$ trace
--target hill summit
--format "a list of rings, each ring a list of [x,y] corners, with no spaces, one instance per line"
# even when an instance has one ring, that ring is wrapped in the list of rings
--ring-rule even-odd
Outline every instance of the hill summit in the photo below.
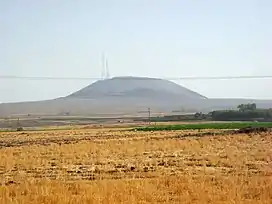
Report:
[[[153,99],[165,98],[165,97],[179,98],[184,100],[201,99],[206,99],[206,97],[186,88],[175,83],[167,80],[155,78],[141,77],[114,77],[114,78],[103,80],[98,81],[70,95],[66,98],[83,98],[88,99],[95,98],[93,99],[108,97],[136,98],[141,98],[141,97]]]

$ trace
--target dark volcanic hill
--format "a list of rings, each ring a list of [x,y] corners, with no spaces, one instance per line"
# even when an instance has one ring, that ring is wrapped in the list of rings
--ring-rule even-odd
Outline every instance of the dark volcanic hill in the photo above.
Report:
[[[98,81],[68,96],[68,98],[77,98],[94,99],[106,97],[139,98],[143,98],[142,97],[146,98],[155,99],[164,99],[166,96],[169,97],[181,98],[185,100],[202,99],[206,99],[206,97],[199,94],[179,85],[167,80],[159,79],[155,78],[137,77],[116,77],[111,79]]]
[[[181,110],[185,112],[193,112],[198,111],[207,112],[216,109],[222,109],[233,108],[242,103],[250,103],[255,102],[259,108],[272,108],[272,101],[264,100],[230,99],[210,99],[184,87],[169,81],[161,79],[141,77],[116,77],[111,79],[103,80],[98,81],[68,96],[51,100],[31,102],[12,103],[0,104],[0,116],[7,116],[17,114],[61,115],[68,112],[72,115],[90,115],[88,116],[105,115],[109,116],[116,115],[139,115],[139,112],[147,111],[147,108],[151,108],[153,113],[162,112],[166,114],[170,114],[174,111]]]

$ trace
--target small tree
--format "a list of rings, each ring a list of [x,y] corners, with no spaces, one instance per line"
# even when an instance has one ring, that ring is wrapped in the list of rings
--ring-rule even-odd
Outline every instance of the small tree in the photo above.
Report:
[[[255,111],[257,108],[256,103],[248,104],[250,105],[249,109],[250,107],[250,110]]]
[[[195,113],[194,117],[198,119],[201,118],[203,118],[203,116],[202,112],[199,112]]]
[[[238,108],[240,112],[244,112],[245,108],[245,105],[243,104],[241,104],[236,107]]]

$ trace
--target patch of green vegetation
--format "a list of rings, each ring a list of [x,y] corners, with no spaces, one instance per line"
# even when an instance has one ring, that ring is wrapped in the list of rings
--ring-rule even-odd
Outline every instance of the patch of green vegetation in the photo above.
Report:
[[[0,133],[3,132],[16,132],[16,130],[6,129],[0,129]]]
[[[210,129],[238,129],[250,127],[259,127],[272,128],[272,122],[234,122],[230,123],[207,123],[191,124],[187,124],[167,125],[155,126],[143,127],[139,127],[134,129],[134,130],[139,131],[162,131],[181,130],[191,130]]]
[[[30,128],[16,129],[0,129],[0,132],[32,132],[47,131],[51,131],[66,130],[71,130],[74,128],[72,127],[63,127],[55,128],[57,127],[48,128],[44,127],[46,128],[38,127],[40,128],[32,127],[34,128]]]

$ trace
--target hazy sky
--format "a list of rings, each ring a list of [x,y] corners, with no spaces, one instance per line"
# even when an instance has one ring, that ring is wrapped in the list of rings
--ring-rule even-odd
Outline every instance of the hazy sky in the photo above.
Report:
[[[45,0],[41,1],[27,0],[0,0],[0,75],[39,76],[66,77],[101,77],[101,52],[105,51],[109,64],[111,76],[128,75],[158,77],[215,76],[262,75],[272,75],[272,0],[266,0],[128,0]],[[62,81],[22,80],[0,79],[0,102],[48,99],[69,94],[93,82],[94,81]],[[272,78],[268,79],[212,80],[178,81],[176,82],[209,97],[258,98],[272,98]]]

